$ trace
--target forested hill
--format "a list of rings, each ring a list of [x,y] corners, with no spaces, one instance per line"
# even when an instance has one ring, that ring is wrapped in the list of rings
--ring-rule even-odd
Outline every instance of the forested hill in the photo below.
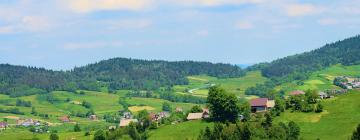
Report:
[[[264,76],[274,78],[278,77],[282,77],[290,79],[296,79],[300,80],[306,77],[307,73],[322,69],[331,65],[340,63],[344,65],[351,65],[360,64],[360,36],[357,36],[340,41],[334,43],[328,44],[318,49],[308,52],[279,59],[267,64],[257,65],[261,70]]]
[[[155,89],[159,87],[164,85],[169,86],[177,84],[187,84],[188,82],[186,76],[193,75],[197,75],[204,74],[220,78],[239,77],[244,75],[246,73],[240,68],[232,65],[226,64],[216,64],[205,62],[183,61],[176,62],[160,61],[153,61],[133,59],[119,58],[115,58],[109,60],[101,61],[97,63],[88,65],[84,67],[76,68],[73,70],[73,74],[80,78],[85,78],[90,80],[94,80],[108,82],[110,83],[110,89],[125,89],[129,88],[150,89]]]
[[[134,59],[118,58],[114,58],[85,66],[76,68],[70,71],[55,71],[32,67],[16,66],[5,64],[0,64],[0,93],[6,93],[15,96],[30,95],[35,93],[39,93],[55,90],[61,90],[74,91],[77,89],[96,90],[100,90],[100,88],[106,87],[110,90],[123,89],[157,89],[161,87],[171,86],[176,84],[187,84],[188,82],[186,76],[204,74],[220,78],[237,77],[243,76],[246,73],[239,67],[227,64],[216,64],[205,62],[181,61],[177,62],[157,61],[140,60]]]

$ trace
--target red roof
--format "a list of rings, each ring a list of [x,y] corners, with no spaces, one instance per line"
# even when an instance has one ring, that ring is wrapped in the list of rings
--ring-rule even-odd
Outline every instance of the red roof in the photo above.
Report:
[[[305,92],[300,90],[297,90],[293,91],[289,94],[292,95],[298,95],[305,94]]]
[[[250,101],[250,105],[253,106],[267,106],[267,104],[268,98],[255,98],[257,99],[253,99]]]

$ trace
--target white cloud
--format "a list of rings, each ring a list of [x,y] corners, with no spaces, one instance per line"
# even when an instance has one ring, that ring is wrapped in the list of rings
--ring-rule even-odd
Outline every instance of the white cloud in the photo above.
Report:
[[[113,30],[118,29],[141,29],[146,28],[152,25],[152,21],[147,19],[123,19],[121,20],[111,20],[105,21],[105,24],[107,24],[109,29]]]
[[[65,50],[71,50],[88,49],[95,49],[99,48],[114,47],[118,47],[122,46],[123,43],[121,42],[94,42],[92,43],[70,43],[66,44],[63,46],[61,47]]]
[[[324,10],[324,8],[319,6],[315,6],[311,4],[290,4],[285,6],[285,9],[288,16],[293,17],[303,16],[312,15],[320,13]]]
[[[5,26],[0,27],[0,33],[5,34],[13,33],[26,32],[40,32],[49,30],[52,27],[50,22],[46,17],[38,16],[25,16],[12,22]]]
[[[209,31],[207,30],[201,30],[196,33],[198,36],[202,36],[205,37],[209,35]]]
[[[80,13],[86,13],[95,11],[110,10],[125,10],[136,11],[143,10],[147,8],[151,7],[152,3],[151,0],[66,0],[61,2],[63,2],[67,7],[68,8],[75,12]]]
[[[321,25],[334,25],[339,23],[338,20],[331,18],[325,18],[318,20],[318,23]]]
[[[266,0],[172,0],[170,2],[182,5],[183,6],[208,6],[212,7],[213,6],[230,5],[250,4],[256,4],[264,2]]]
[[[239,22],[235,23],[235,28],[238,29],[244,29],[242,30],[247,29],[251,29],[255,26],[250,22],[248,21],[237,21]]]

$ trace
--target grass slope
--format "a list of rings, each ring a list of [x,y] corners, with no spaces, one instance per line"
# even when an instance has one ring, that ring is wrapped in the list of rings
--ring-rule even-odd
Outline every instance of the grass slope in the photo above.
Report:
[[[213,123],[203,122],[205,121],[196,120],[198,121],[188,121],[186,122],[173,125],[168,125],[157,128],[159,129],[154,130],[149,133],[150,137],[149,140],[176,140],[193,139],[197,139],[198,136],[201,130],[205,129],[206,126],[210,126],[208,127],[212,128]]]
[[[194,76],[190,76],[188,77],[190,84],[188,85],[181,85],[174,86],[174,90],[179,93],[188,94],[188,93],[183,92],[187,89],[189,90],[194,89],[198,89],[193,92],[193,95],[202,96],[207,96],[208,90],[202,87],[205,87],[203,86],[209,83],[213,84],[220,85],[228,91],[228,92],[233,93],[239,96],[244,96],[244,94],[245,90],[249,87],[255,86],[258,83],[262,83],[266,81],[266,78],[262,76],[260,71],[251,71],[246,74],[246,76],[237,78],[231,78],[221,79],[213,77],[202,75]]]
[[[297,82],[299,81],[295,81],[288,83],[282,84],[282,85],[275,88],[278,90],[283,90],[287,92],[289,92],[295,90],[300,90],[315,89],[319,90],[332,89],[341,89],[333,84],[333,79],[338,76],[345,76],[360,77],[360,72],[359,74],[360,69],[360,65],[347,66],[339,65],[335,65],[330,67],[323,70],[312,73],[308,80],[304,81],[304,85],[298,85]]]
[[[324,100],[323,103],[325,107],[325,111],[321,114],[313,113],[306,113],[294,112],[296,113],[286,112],[279,117],[274,120],[277,122],[283,122],[294,121],[300,125],[301,131],[301,136],[305,139],[316,139],[318,138],[326,140],[331,140],[348,139],[351,135],[356,126],[360,123],[360,101],[360,91],[353,91],[345,95],[342,95],[332,99]]]

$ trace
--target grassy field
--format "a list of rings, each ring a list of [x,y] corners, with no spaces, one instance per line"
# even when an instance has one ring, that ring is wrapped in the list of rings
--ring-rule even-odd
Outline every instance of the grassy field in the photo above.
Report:
[[[318,138],[326,140],[331,140],[348,139],[351,135],[356,126],[360,123],[360,101],[360,91],[354,91],[344,95],[342,95],[335,98],[323,101],[325,111],[319,114],[315,113],[306,113],[294,112],[296,113],[286,112],[279,117],[274,120],[277,122],[283,122],[294,121],[300,125],[301,131],[301,136],[305,139],[316,139]]]
[[[197,89],[198,90],[194,90],[192,94],[198,96],[202,96],[206,97],[208,92],[204,85],[211,83],[212,84],[219,85],[227,90],[228,92],[236,94],[236,95],[244,97],[245,96],[244,94],[245,90],[249,87],[254,86],[258,83],[262,83],[266,81],[266,78],[261,76],[261,72],[259,71],[252,71],[254,72],[249,72],[243,77],[237,78],[233,78],[219,79],[219,78],[202,75],[196,76],[190,76],[188,77],[190,84],[188,85],[178,85],[174,87],[175,92],[185,93],[185,90]]]
[[[304,85],[298,85],[297,82],[299,81],[294,81],[290,83],[286,83],[281,85],[281,86],[276,87],[277,90],[283,90],[287,92],[289,92],[295,90],[300,90],[315,89],[319,90],[332,89],[341,89],[333,84],[333,79],[338,76],[345,76],[360,77],[360,65],[349,66],[335,65],[330,67],[323,70],[312,73],[308,80],[304,81]]]
[[[188,121],[186,122],[173,125],[169,125],[160,127],[158,129],[154,130],[149,133],[150,136],[149,140],[178,140],[193,139],[197,139],[198,136],[201,130],[208,126],[212,129],[213,123],[203,122],[205,121],[196,120],[198,121]]]

